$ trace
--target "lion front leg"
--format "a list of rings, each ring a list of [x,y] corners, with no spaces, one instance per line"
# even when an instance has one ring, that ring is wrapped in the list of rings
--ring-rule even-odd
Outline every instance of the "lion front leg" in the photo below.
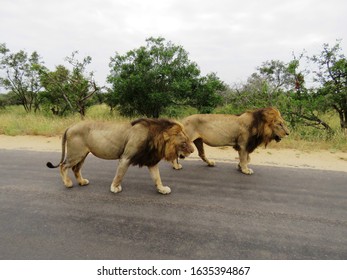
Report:
[[[114,178],[110,188],[110,191],[114,193],[117,193],[122,191],[121,182],[130,164],[130,163],[129,159],[122,158],[119,162],[115,177]]]
[[[249,175],[253,174],[254,173],[252,169],[248,168],[248,164],[250,160],[249,153],[247,151],[241,150],[239,152],[239,157],[240,161],[238,165],[239,170],[243,173]]]
[[[162,194],[170,194],[171,192],[171,191],[170,187],[166,186],[163,186],[160,175],[158,164],[150,167],[148,167],[151,177],[153,180],[156,186],[158,192]]]
[[[172,165],[173,169],[178,170],[182,169],[182,165],[178,162],[178,158],[176,159],[173,161],[172,160]]]

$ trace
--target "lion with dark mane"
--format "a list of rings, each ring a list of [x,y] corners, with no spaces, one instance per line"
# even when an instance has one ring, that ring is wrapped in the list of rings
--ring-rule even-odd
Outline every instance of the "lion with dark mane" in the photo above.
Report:
[[[160,175],[158,164],[161,159],[172,161],[178,157],[183,158],[191,154],[194,150],[192,145],[181,124],[177,122],[165,119],[148,119],[142,118],[129,123],[121,123],[81,122],[67,129],[64,134],[62,140],[62,155],[60,163],[57,165],[48,162],[46,167],[53,168],[60,167],[60,171],[63,182],[66,187],[71,187],[74,185],[68,175],[68,169],[72,168],[79,185],[83,186],[89,184],[88,180],[82,177],[81,169],[87,155],[91,153],[97,157],[104,159],[120,159],[118,166],[117,171],[110,188],[111,192],[117,193],[122,190],[121,183],[124,176],[129,166],[132,165],[147,166],[158,192],[164,194],[168,194],[172,191],[169,187],[163,186]]]
[[[190,140],[193,141],[198,151],[200,158],[210,166],[214,166],[215,162],[207,158],[204,151],[203,143],[213,147],[227,146],[231,146],[238,151],[240,161],[238,165],[240,171],[245,174],[251,174],[254,172],[248,166],[250,159],[249,154],[253,152],[259,145],[263,144],[266,146],[273,140],[278,142],[284,137],[290,133],[279,111],[274,108],[263,108],[252,111],[248,111],[240,115],[216,114],[202,114],[192,115],[182,120],[184,126]],[[181,169],[182,167],[177,160],[172,162],[175,169]]]

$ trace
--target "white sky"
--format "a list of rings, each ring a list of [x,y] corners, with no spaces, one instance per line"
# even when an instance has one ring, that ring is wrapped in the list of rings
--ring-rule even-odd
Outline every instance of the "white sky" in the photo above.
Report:
[[[110,70],[108,65],[111,57],[117,52],[124,54],[129,50],[145,45],[145,38],[161,36],[181,46],[190,53],[189,58],[198,64],[203,75],[214,71],[226,83],[231,84],[246,80],[262,62],[273,59],[278,59],[287,62],[291,59],[293,51],[298,54],[305,48],[309,55],[320,53],[323,43],[335,44],[336,39],[342,39],[342,48],[345,53],[347,44],[347,0],[341,0],[237,0],[121,0],[0,0],[0,43],[5,43],[12,53],[23,49],[28,52],[37,51],[42,57],[47,67],[53,71],[58,64],[67,64],[63,59],[77,49],[80,53],[79,58],[89,55],[93,58],[88,70],[93,71],[98,82],[103,86]]]

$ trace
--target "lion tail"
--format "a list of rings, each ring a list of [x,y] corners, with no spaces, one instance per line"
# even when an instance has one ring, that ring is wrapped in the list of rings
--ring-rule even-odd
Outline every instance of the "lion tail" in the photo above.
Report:
[[[58,167],[64,162],[65,158],[65,148],[66,144],[67,134],[68,129],[66,129],[66,131],[64,133],[62,140],[62,154],[61,159],[59,163],[60,164],[54,165],[50,162],[47,162],[46,165],[48,168],[56,168]]]

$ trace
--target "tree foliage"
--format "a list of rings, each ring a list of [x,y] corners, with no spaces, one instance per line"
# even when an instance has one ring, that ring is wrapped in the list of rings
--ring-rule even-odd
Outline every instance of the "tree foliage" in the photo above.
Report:
[[[38,110],[40,106],[40,102],[39,93],[41,89],[40,78],[40,70],[44,67],[40,57],[37,52],[32,52],[30,55],[26,52],[22,50],[12,54],[5,44],[0,44],[0,68],[4,73],[3,77],[0,77],[0,85],[11,92],[12,96],[24,107],[25,111],[29,112]]]
[[[265,61],[261,66],[257,68],[257,72],[253,73],[246,82],[239,85],[236,85],[230,89],[228,98],[230,103],[231,103],[241,111],[247,109],[272,106],[281,108],[285,98],[285,92],[293,85],[293,77],[287,72],[287,64],[278,60]]]
[[[63,115],[69,112],[77,112],[83,117],[86,112],[86,108],[92,104],[90,101],[94,94],[100,90],[94,81],[92,73],[86,74],[86,67],[91,61],[91,57],[87,56],[81,62],[76,59],[77,52],[73,52],[71,56],[66,58],[66,59],[72,67],[71,71],[64,66],[60,65],[56,67],[55,71],[41,71],[41,82],[45,90],[43,91],[41,95],[45,102],[53,113],[57,115]]]
[[[200,78],[200,71],[196,63],[189,61],[188,54],[181,46],[176,45],[171,42],[165,42],[165,38],[149,38],[146,45],[128,52],[124,55],[117,54],[112,58],[110,63],[111,71],[108,80],[112,85],[112,90],[108,93],[107,102],[112,107],[118,106],[122,114],[130,116],[135,115],[144,115],[150,117],[158,117],[162,113],[164,109],[171,105],[191,105],[197,107],[200,111],[209,112],[218,104],[219,100],[217,96],[216,91],[223,88],[223,84],[214,73]]]
[[[112,108],[118,108],[121,114],[129,116],[138,116],[159,117],[166,110],[174,111],[179,107],[191,106],[203,113],[211,113],[217,105],[223,104],[224,112],[240,113],[245,110],[262,107],[274,106],[279,108],[292,127],[302,124],[333,131],[324,118],[325,112],[336,112],[340,120],[340,127],[347,131],[347,60],[338,41],[333,45],[324,44],[320,53],[311,57],[301,54],[288,62],[273,60],[263,62],[245,82],[227,88],[214,72],[202,77],[198,64],[190,60],[184,48],[160,37],[156,38],[151,37],[146,40],[146,45],[129,51],[124,56],[117,53],[110,61],[110,74],[107,79],[111,86],[106,94],[99,94],[102,89],[95,84],[92,72],[86,72],[92,59],[89,55],[81,60],[77,59],[77,52],[66,58],[67,66],[59,65],[52,71],[46,68],[39,54],[35,51],[29,54],[25,51],[11,52],[4,44],[0,44],[0,88],[7,90],[7,95],[0,95],[0,107],[16,104],[22,105],[27,112],[50,109],[55,115],[64,115],[68,113],[77,113],[84,117],[87,107],[97,102],[105,102]],[[310,77],[314,77],[314,85],[308,81]],[[305,61],[310,64],[310,67],[302,67]],[[312,72],[307,69],[317,68]]]
[[[300,65],[300,61],[303,57],[303,53],[299,59],[294,58],[291,62],[288,63],[287,72],[292,76],[293,80],[293,84],[291,88],[287,91],[287,96],[285,100],[284,107],[282,111],[286,114],[288,119],[293,127],[300,123],[318,128],[323,128],[331,132],[332,130],[330,126],[322,119],[320,115],[325,112],[324,108],[324,98],[319,94],[315,88],[307,88],[305,82],[305,70],[299,70]]]
[[[320,82],[322,87],[318,90],[318,94],[324,97],[324,108],[330,108],[336,111],[339,116],[341,129],[347,130],[347,59],[341,52],[340,42],[337,42],[334,46],[330,47],[329,44],[324,44],[322,52],[318,55],[313,56],[312,59],[318,66],[318,70],[315,72],[316,76],[316,81]]]
[[[301,62],[306,57],[302,54],[297,58],[294,56],[293,60],[288,63],[280,61],[267,61],[257,68],[257,72],[252,74],[245,84],[237,85],[229,89],[229,93],[226,97],[231,104],[241,110],[252,108],[272,106],[278,107],[293,127],[299,124],[325,129],[331,132],[331,127],[322,119],[321,115],[330,109],[338,107],[337,102],[342,109],[341,103],[345,102],[346,94],[341,84],[337,83],[343,75],[342,71],[344,64],[344,60],[339,60],[337,64],[339,73],[334,74],[340,78],[332,82],[328,80],[330,74],[336,73],[334,67],[326,68],[327,63],[320,63],[320,72],[314,74],[321,79],[325,77],[322,88],[307,88],[305,80],[309,70],[301,68]],[[311,61],[318,62],[317,58],[314,59],[310,58]],[[329,74],[327,76],[325,70]],[[333,84],[334,88],[330,88]]]

